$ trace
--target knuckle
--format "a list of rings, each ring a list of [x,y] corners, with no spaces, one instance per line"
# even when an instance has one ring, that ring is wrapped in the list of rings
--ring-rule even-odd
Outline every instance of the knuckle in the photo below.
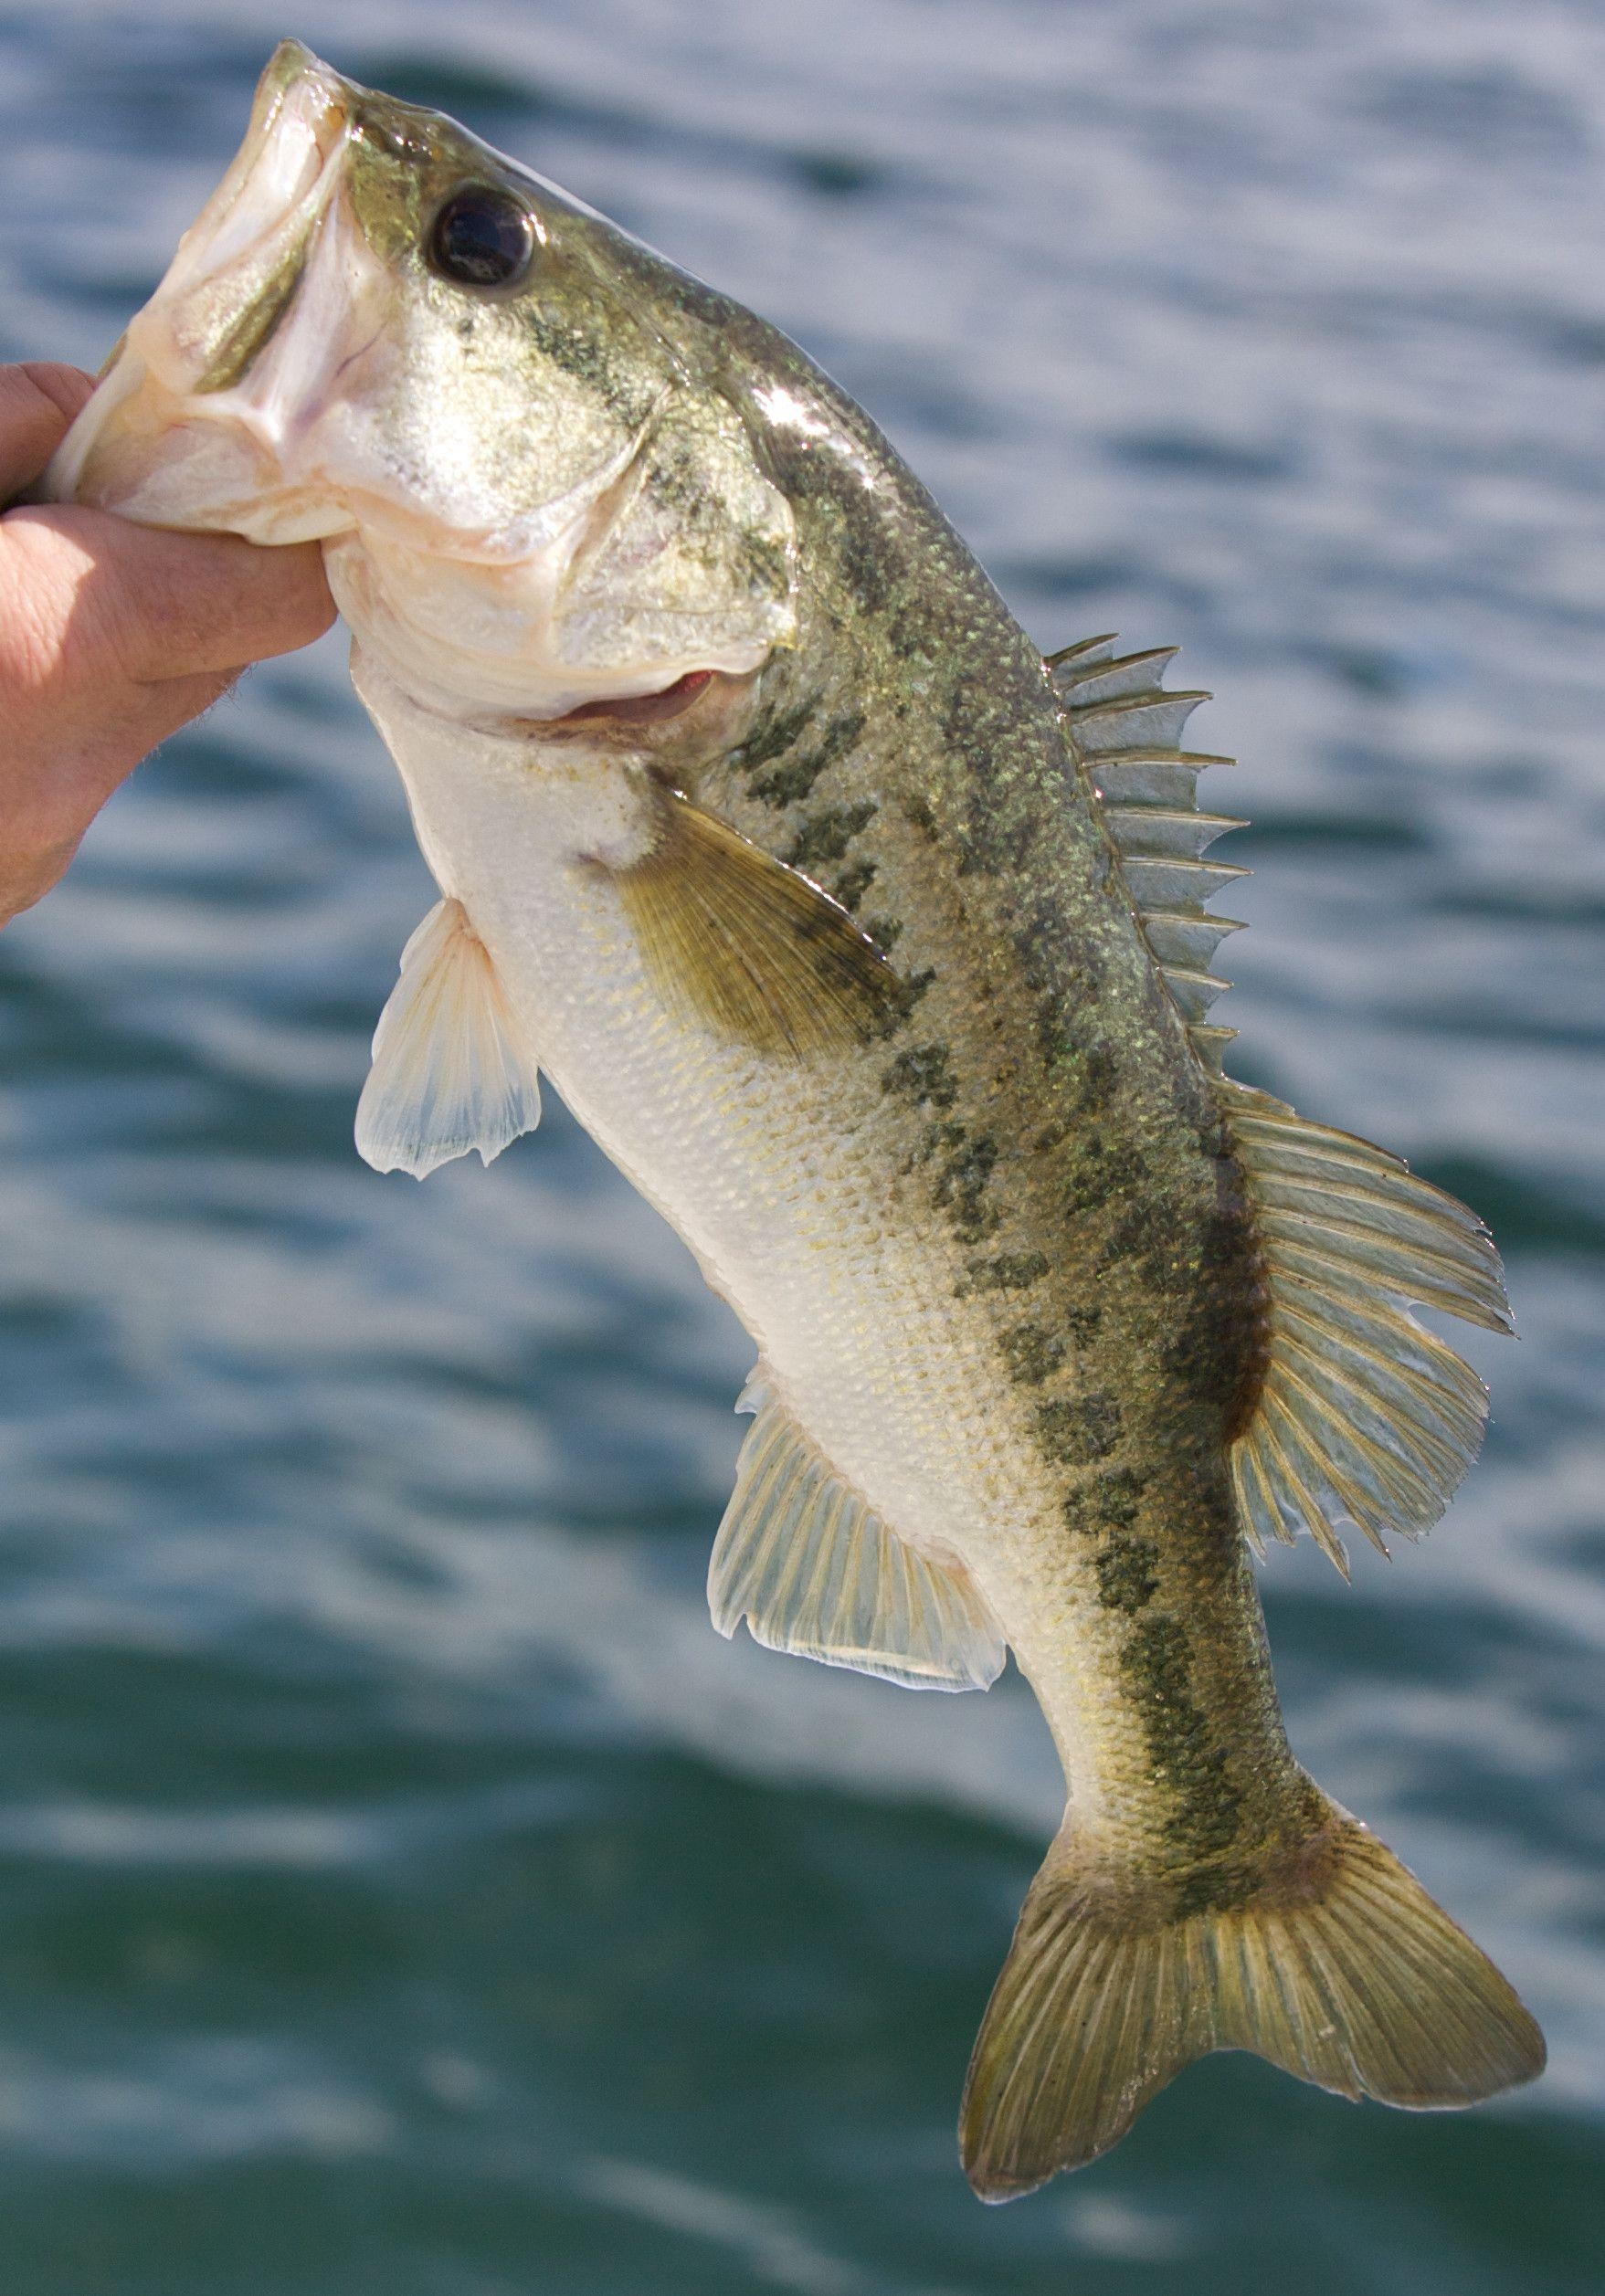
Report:
[[[75,367],[61,363],[25,361],[14,370],[37,404],[43,401],[65,427],[74,420],[94,388],[94,379]]]
[[[103,643],[126,676],[146,685],[166,683],[203,674],[232,656],[237,666],[251,656],[253,588],[236,553],[247,546],[216,535],[163,535],[159,540],[132,529],[133,539],[121,538],[136,559],[122,579],[107,585],[101,600]]]
[[[153,537],[120,521],[109,521],[76,589],[72,636],[75,648],[126,685],[145,686],[180,677],[192,670],[221,611],[216,570],[172,548],[174,537]]]
[[[65,433],[93,385],[74,368],[40,362],[27,362],[0,368],[0,423],[39,440],[54,440]]]

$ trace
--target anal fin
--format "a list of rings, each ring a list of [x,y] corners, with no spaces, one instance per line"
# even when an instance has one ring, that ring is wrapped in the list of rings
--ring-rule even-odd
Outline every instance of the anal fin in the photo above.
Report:
[[[708,1578],[713,1623],[728,1638],[744,1617],[755,1639],[766,1646],[914,1687],[955,1690],[987,1687],[1003,1668],[1007,1650],[999,1628],[973,1582],[960,1571],[927,1558],[884,1527],[826,1462],[760,1378],[754,1378],[739,1406],[757,1415],[740,1457],[735,1489],[715,1542]]]
[[[540,1103],[536,1066],[520,1041],[490,958],[459,901],[448,898],[437,904],[411,936],[402,954],[399,977],[380,1017],[374,1041],[372,1067],[358,1105],[355,1144],[366,1162],[381,1172],[401,1169],[420,1179],[447,1161],[476,1150],[487,1165],[513,1139],[539,1123]]]

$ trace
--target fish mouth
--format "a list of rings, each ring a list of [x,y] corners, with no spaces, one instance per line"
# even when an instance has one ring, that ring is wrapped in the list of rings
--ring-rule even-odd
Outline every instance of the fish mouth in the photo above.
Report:
[[[445,332],[438,311],[418,301],[409,240],[399,260],[375,184],[374,150],[413,151],[406,110],[344,79],[296,41],[282,42],[263,74],[242,144],[48,469],[39,491],[167,529],[233,532],[266,547],[321,542],[334,598],[368,653],[424,707],[461,719],[648,727],[690,708],[710,678],[742,679],[790,636],[792,576],[770,573],[776,546],[790,552],[788,514],[753,511],[768,560],[736,558],[727,587],[698,574],[688,594],[674,554],[679,540],[649,499],[664,430],[687,422],[681,377],[669,365],[645,369],[626,421],[617,405],[593,423],[553,417],[553,449],[509,486],[497,456],[461,450],[472,401],[435,404],[417,314]],[[448,160],[437,162],[422,114],[416,133],[420,163],[449,171],[460,132],[443,122]]]
[[[186,233],[163,285],[175,297],[193,296],[220,277],[276,250],[276,243],[304,235],[328,204],[354,119],[351,86],[295,39],[281,40],[259,81],[246,133],[225,174]],[[188,386],[201,392],[219,385],[204,373]]]
[[[383,368],[389,313],[385,274],[352,210],[345,178],[350,145],[364,134],[364,91],[291,38],[279,44],[259,83],[247,132],[225,174],[187,231],[156,291],[130,323],[40,485],[47,499],[83,501],[153,525],[236,532],[264,546],[330,540],[359,531],[383,547],[476,567],[512,570],[540,552],[586,543],[612,490],[627,479],[657,410],[630,439],[548,501],[506,523],[451,521],[393,490],[380,472],[331,469],[351,442],[322,436],[325,416]]]
[[[354,120],[353,90],[297,41],[279,46],[259,83],[246,135],[221,180],[185,234],[156,292],[135,316],[47,471],[41,490],[49,499],[83,501],[153,525],[238,532],[262,542],[304,541],[340,532],[354,521],[327,489],[297,482],[289,468],[293,437],[287,394],[257,387],[269,353],[301,300],[339,202],[340,181]]]

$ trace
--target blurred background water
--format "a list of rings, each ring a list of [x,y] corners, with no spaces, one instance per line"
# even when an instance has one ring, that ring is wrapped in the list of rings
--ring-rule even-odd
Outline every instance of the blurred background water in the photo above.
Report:
[[[741,1430],[730,1409],[751,1351],[676,1245],[559,1109],[492,1169],[380,1180],[350,1143],[369,1036],[403,941],[431,899],[389,764],[347,690],[339,640],[262,671],[119,795],[63,888],[0,938],[0,2296],[1009,2295],[1030,2291],[1567,2296],[1598,2287],[1605,1984],[1598,1755],[1605,1628],[1605,15],[1579,0],[813,0],[802,9],[747,0],[329,0],[298,24],[252,0],[111,12],[69,4],[0,11],[0,354],[100,359],[229,156],[271,41],[295,29],[356,78],[439,104],[789,329],[879,417],[1049,647],[1102,630],[1187,647],[1182,681],[1219,690],[1195,737],[1243,761],[1209,795],[1255,823],[1238,841],[1237,1072],[1403,1151],[1490,1216],[1507,1255],[1522,1342],[1471,1346],[1494,1389],[1486,1458],[1434,1538],[1343,1585],[1312,1551],[1272,1556],[1264,1584],[1294,1745],[1494,1950],[1549,2028],[1555,2069],[1536,2091],[1463,2118],[1412,2118],[1329,2101],[1241,2057],[1190,2071],[1103,2165],[1001,2214],[976,2206],[956,2170],[952,2127],[969,2040],[1058,1804],[1052,1757],[1027,1692],[924,1699],[716,1638],[700,1586]]]

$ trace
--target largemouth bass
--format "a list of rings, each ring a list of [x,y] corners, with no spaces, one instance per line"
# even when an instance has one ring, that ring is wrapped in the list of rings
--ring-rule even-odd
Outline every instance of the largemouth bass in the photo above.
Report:
[[[1288,1748],[1267,1654],[1251,1551],[1305,1531],[1343,1566],[1342,1525],[1414,1537],[1439,1515],[1480,1442],[1484,1391],[1411,1304],[1508,1329],[1497,1257],[1477,1218],[1389,1153],[1224,1077],[1211,954],[1230,926],[1204,905],[1238,871],[1202,857],[1227,822],[1195,807],[1202,756],[1179,746],[1195,695],[1164,689],[1165,651],[1120,656],[1101,637],[1045,660],[874,425],[780,333],[440,116],[360,89],[289,42],[266,70],[245,144],[55,460],[48,490],[164,526],[230,530],[265,545],[322,538],[360,694],[395,758],[441,900],[405,951],[357,1119],[370,1162],[418,1174],[473,1148],[488,1159],[537,1120],[539,1070],[681,1236],[757,1343],[749,1432],[710,1569],[717,1627],[914,1687],[985,1687],[1013,1651],[1061,1752],[1069,1801],[985,2016],[961,2111],[964,2164],[983,2196],[1004,2199],[1103,2153],[1179,2068],[1213,2048],[1247,2048],[1328,2090],[1412,2107],[1461,2106],[1536,2075],[1543,2039],[1507,1983],[1383,1845],[1310,1780]]]

